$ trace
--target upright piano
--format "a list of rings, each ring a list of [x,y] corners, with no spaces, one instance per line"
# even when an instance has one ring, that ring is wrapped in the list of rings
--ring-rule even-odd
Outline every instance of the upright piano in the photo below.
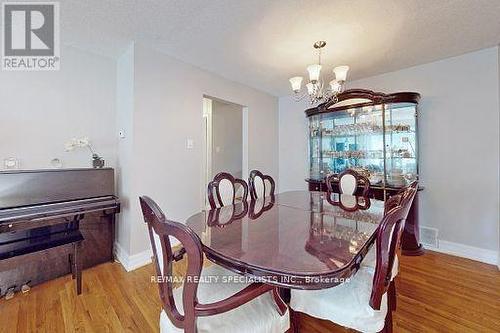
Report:
[[[84,269],[113,259],[114,230],[115,216],[119,211],[120,205],[114,189],[114,170],[110,168],[100,169],[77,169],[0,171],[0,297],[9,289],[19,290],[22,285],[27,284],[31,286],[70,273],[71,269],[68,259],[72,252],[71,243],[81,240],[80,259]]]

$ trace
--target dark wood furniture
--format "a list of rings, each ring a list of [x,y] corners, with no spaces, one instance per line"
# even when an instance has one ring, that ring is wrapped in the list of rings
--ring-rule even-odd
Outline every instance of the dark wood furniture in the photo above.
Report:
[[[384,144],[382,148],[384,153],[384,175],[382,183],[378,184],[371,184],[368,196],[377,199],[384,200],[400,192],[401,186],[396,186],[390,182],[390,178],[386,173],[385,167],[391,157],[387,149],[386,134],[386,126],[391,125],[397,125],[392,129],[396,132],[399,131],[397,122],[393,123],[386,116],[387,111],[396,105],[412,105],[417,111],[417,106],[420,100],[420,94],[413,92],[401,92],[388,94],[362,89],[350,89],[340,94],[336,103],[331,102],[318,105],[319,106],[305,110],[306,116],[311,119],[315,117],[325,117],[329,115],[346,113],[349,110],[368,108],[377,109],[382,115]],[[419,238],[418,205],[418,193],[417,193],[405,225],[405,229],[402,237],[402,253],[405,255],[420,255],[424,253],[424,249],[420,243]],[[316,178],[312,176],[307,180],[309,191],[328,191],[326,177],[329,172],[325,172],[322,177]],[[415,128],[411,129],[410,134],[414,129],[415,135],[418,130],[418,114],[415,110]],[[415,145],[413,154],[418,157],[418,137],[416,137]],[[330,191],[339,192],[338,184],[334,182]],[[362,195],[364,188],[359,186],[356,195]],[[416,170],[418,176],[418,158],[416,160]],[[420,186],[419,191],[424,189]]]
[[[274,196],[275,192],[275,183],[274,179],[270,176],[264,174],[258,170],[252,170],[249,175],[248,183],[249,185],[251,198],[254,199],[260,198],[268,196]]]
[[[222,300],[207,304],[200,303],[197,296],[198,286],[203,264],[203,249],[198,235],[185,225],[168,220],[155,202],[147,196],[142,196],[140,202],[144,218],[148,226],[149,234],[155,260],[155,267],[157,276],[172,277],[172,265],[174,260],[179,259],[183,256],[173,252],[169,237],[177,239],[183,245],[183,253],[187,254],[188,259],[186,276],[191,278],[186,278],[183,285],[182,298],[183,315],[179,310],[174,298],[171,280],[167,279],[158,283],[160,296],[164,310],[172,323],[178,328],[184,329],[185,333],[193,333],[197,332],[196,321],[198,317],[211,316],[230,311],[246,303],[267,292],[277,293],[271,285],[260,283],[251,284],[235,294]],[[281,302],[276,303],[280,314],[284,315],[286,311],[286,305]],[[157,248],[155,237],[158,237],[161,249]],[[158,255],[161,250],[162,258]]]
[[[208,190],[207,188],[209,204],[212,208],[221,207],[227,205],[231,205],[235,203],[238,199],[243,202],[247,201],[248,193],[248,185],[244,180],[233,177],[230,173],[222,172],[216,175],[212,181],[208,185]],[[240,197],[238,193],[242,188],[243,192]]]
[[[113,259],[114,227],[115,213],[119,212],[119,202],[114,193],[114,170],[109,169],[71,169],[49,170],[7,171],[0,172],[0,186],[2,190],[0,196],[0,251],[3,255],[0,261],[0,294],[4,294],[10,288],[17,290],[24,284],[34,285],[70,273],[77,279],[77,284],[81,279],[81,270]]]
[[[404,226],[405,221],[408,214],[414,197],[417,191],[416,186],[409,186],[405,190],[394,196],[386,203],[384,216],[376,232],[376,263],[373,275],[365,275],[358,279],[362,283],[371,285],[371,295],[365,300],[373,310],[381,310],[383,295],[387,294],[387,310],[384,323],[384,317],[377,318],[368,313],[363,303],[364,297],[355,297],[351,300],[345,299],[335,299],[336,288],[325,290],[320,293],[312,294],[305,292],[292,292],[292,299],[291,306],[295,309],[297,308],[313,316],[319,316],[323,319],[328,319],[344,325],[354,325],[349,327],[364,331],[371,327],[384,325],[382,332],[392,332],[392,313],[395,309],[396,292],[394,280],[392,279],[393,265],[397,264],[395,260]],[[360,311],[360,314],[352,313],[352,318],[358,318],[355,322],[335,312],[345,305],[353,311]],[[324,318],[325,310],[318,308],[332,306],[331,311],[327,311],[330,315]],[[294,327],[299,327],[298,316],[294,313]],[[348,292],[362,292],[360,287],[353,287]],[[345,288],[352,287],[348,284]],[[351,317],[351,312],[346,314]],[[354,279],[359,278],[355,275]],[[370,326],[363,328],[364,325]]]
[[[363,258],[375,240],[377,227],[383,217],[384,202],[372,199],[368,209],[349,212],[328,203],[324,194],[319,192],[294,191],[277,194],[272,205],[258,216],[246,215],[229,223],[223,223],[223,228],[213,220],[213,210],[201,212],[187,219],[187,226],[200,237],[203,250],[209,260],[242,275],[248,276],[275,286],[304,289],[321,289],[337,285],[357,271]],[[327,264],[318,257],[318,253],[308,245],[309,235],[314,229],[331,231],[329,239],[324,239],[331,245],[326,252],[320,249],[322,255],[331,259]],[[236,203],[232,209],[241,211],[244,203]],[[344,231],[342,238],[339,233],[335,233],[335,229]],[[216,208],[223,211],[232,207]]]

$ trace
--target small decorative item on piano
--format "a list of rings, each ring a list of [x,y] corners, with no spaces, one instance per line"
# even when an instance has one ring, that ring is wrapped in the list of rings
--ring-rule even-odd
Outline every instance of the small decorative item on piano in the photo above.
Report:
[[[94,153],[92,156],[93,160],[92,159],[93,168],[103,168],[105,163],[104,159],[98,155]]]
[[[92,155],[92,164],[93,168],[103,168],[105,164],[105,163],[104,159],[95,152],[92,146],[88,137],[83,137],[81,138],[74,138],[65,144],[65,150],[69,152],[70,151],[72,151],[76,148],[85,148],[85,147],[89,149]]]

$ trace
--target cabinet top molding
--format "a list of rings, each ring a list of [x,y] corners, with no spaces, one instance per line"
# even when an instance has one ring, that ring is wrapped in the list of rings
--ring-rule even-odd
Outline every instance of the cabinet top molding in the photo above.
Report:
[[[321,104],[315,107],[305,110],[306,116],[309,117],[317,114],[333,112],[366,106],[394,103],[409,103],[418,104],[421,97],[419,93],[413,92],[400,92],[387,94],[364,89],[349,89],[339,94],[337,102],[332,101]],[[358,100],[351,104],[341,103],[350,99],[354,100]]]

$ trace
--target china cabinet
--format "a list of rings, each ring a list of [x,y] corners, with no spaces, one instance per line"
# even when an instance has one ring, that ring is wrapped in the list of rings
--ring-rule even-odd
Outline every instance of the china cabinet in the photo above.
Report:
[[[413,92],[402,92],[388,94],[360,89],[351,89],[340,93],[337,99],[306,110],[305,113],[309,120],[309,177],[307,181],[311,191],[326,191],[326,177],[331,174],[337,174],[347,169],[355,170],[368,178],[370,182],[370,198],[385,199],[396,193],[402,188],[418,179],[418,105],[420,94]],[[413,245],[408,247],[407,254],[420,254],[421,247],[418,241],[418,199],[416,199],[409,219],[414,219],[415,224],[408,227],[414,235]]]

